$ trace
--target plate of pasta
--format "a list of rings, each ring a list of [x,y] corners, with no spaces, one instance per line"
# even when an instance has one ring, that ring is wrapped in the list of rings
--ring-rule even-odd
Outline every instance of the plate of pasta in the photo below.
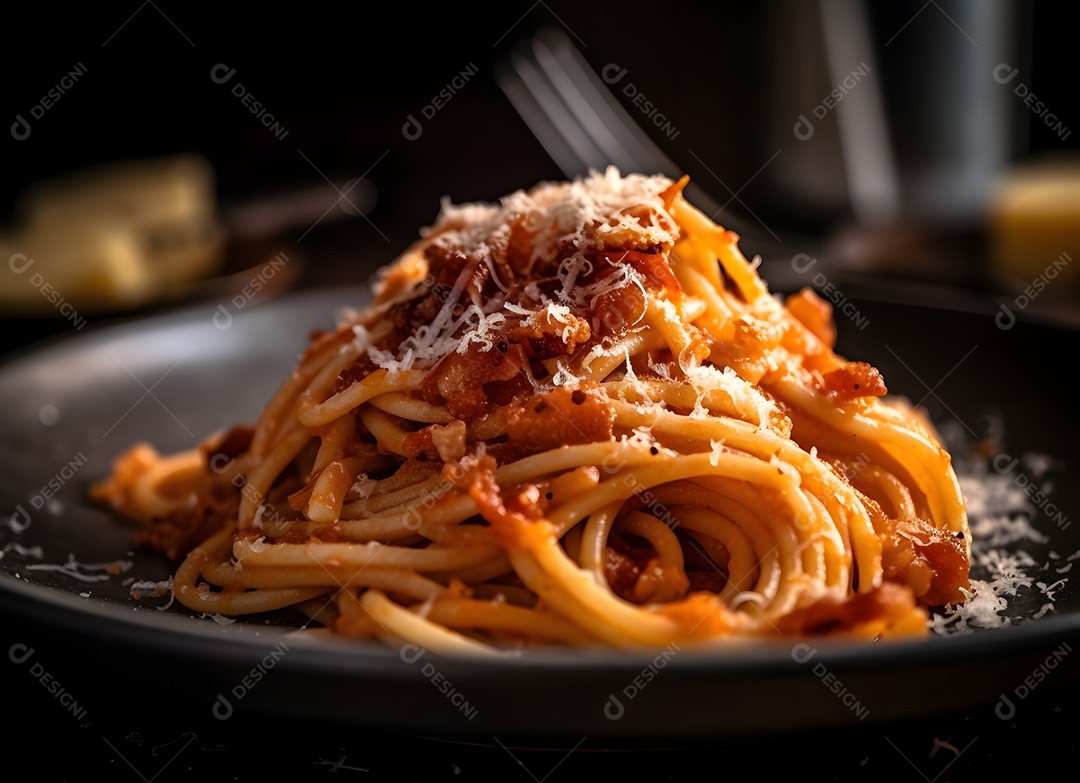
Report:
[[[544,182],[489,203],[443,203],[436,220],[367,287],[302,292],[269,304],[214,303],[90,332],[28,353],[0,368],[0,411],[6,438],[0,593],[5,608],[52,630],[98,638],[99,664],[136,653],[156,662],[133,678],[168,678],[219,716],[241,707],[441,731],[691,736],[904,717],[995,702],[1036,669],[1067,656],[1080,626],[1080,598],[1068,574],[1079,553],[1076,490],[1061,480],[1078,453],[1060,434],[1074,424],[1060,357],[1077,346],[1076,331],[1015,318],[1005,327],[992,307],[942,308],[898,300],[878,286],[862,298],[799,289],[775,294],[729,232],[685,200],[680,180],[608,170],[570,182]]]

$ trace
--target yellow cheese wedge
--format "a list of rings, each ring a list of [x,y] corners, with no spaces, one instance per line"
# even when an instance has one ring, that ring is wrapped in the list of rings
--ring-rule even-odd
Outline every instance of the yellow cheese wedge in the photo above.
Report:
[[[0,241],[0,305],[7,314],[51,314],[61,308],[90,312],[136,307],[181,292],[185,285],[213,274],[222,266],[225,233],[216,216],[214,172],[208,161],[198,155],[179,155],[155,159],[118,162],[81,171],[28,188],[16,205],[17,224]]]
[[[1031,299],[1044,294],[1048,298],[1076,297],[1080,287],[1080,157],[1053,155],[1019,166],[1005,176],[991,199],[989,211],[990,259],[994,276],[1007,291],[1021,293]]]

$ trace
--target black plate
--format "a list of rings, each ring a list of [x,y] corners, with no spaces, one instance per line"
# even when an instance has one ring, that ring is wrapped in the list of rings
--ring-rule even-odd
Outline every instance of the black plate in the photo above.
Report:
[[[401,655],[381,646],[296,634],[291,612],[232,623],[197,616],[163,598],[131,599],[131,582],[164,580],[172,568],[163,558],[128,551],[132,527],[86,501],[86,486],[108,474],[113,457],[136,440],[149,440],[162,451],[188,448],[214,429],[254,418],[295,362],[311,329],[330,328],[339,306],[363,306],[368,296],[361,290],[317,291],[247,308],[205,306],[79,335],[9,361],[0,370],[0,426],[6,446],[0,459],[0,602],[4,611],[77,652],[87,671],[108,670],[136,686],[144,682],[224,717],[237,710],[336,720],[450,736],[492,735],[686,739],[900,719],[985,705],[1005,717],[1033,690],[1076,681],[1077,668],[1068,656],[1080,641],[1080,596],[1068,557],[1080,550],[1078,487],[1067,471],[1079,458],[1068,366],[1080,343],[1073,329],[1002,318],[996,308],[979,302],[948,308],[904,301],[852,286],[838,308],[841,353],[878,365],[892,390],[925,405],[966,466],[971,444],[981,443],[986,482],[1020,491],[1033,512],[1037,538],[994,546],[999,553],[1031,556],[1024,572],[1030,580],[1005,609],[1006,627],[897,643],[753,644],[709,654],[670,649],[659,655],[541,651],[497,662]],[[7,650],[12,663],[29,666],[29,644]],[[1055,594],[1048,611],[1041,583]]]

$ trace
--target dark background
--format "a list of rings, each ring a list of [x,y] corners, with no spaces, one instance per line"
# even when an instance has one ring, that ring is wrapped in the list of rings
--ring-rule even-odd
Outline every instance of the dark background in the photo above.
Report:
[[[534,30],[548,24],[565,30],[596,70],[612,62],[628,71],[621,87],[631,81],[679,130],[673,141],[644,123],[678,165],[729,209],[749,208],[762,226],[796,252],[791,237],[818,236],[842,226],[852,213],[836,151],[834,111],[809,143],[796,142],[790,130],[800,114],[810,115],[836,83],[823,66],[821,23],[811,2],[598,4],[524,1],[485,7],[448,5],[422,11],[411,5],[390,3],[367,9],[314,1],[278,11],[259,6],[153,3],[55,9],[44,4],[23,7],[8,24],[12,39],[0,52],[5,74],[0,224],[16,225],[15,202],[27,184],[97,163],[191,151],[205,155],[215,167],[220,208],[292,188],[325,185],[326,217],[317,228],[293,225],[275,241],[279,249],[305,256],[305,284],[364,282],[371,267],[387,262],[434,219],[443,194],[457,201],[494,198],[542,179],[563,177],[495,83],[494,73],[507,53]],[[986,127],[1007,127],[1008,146],[994,165],[1080,144],[1080,133],[1061,139],[979,64],[977,84],[965,74],[976,56],[993,63],[996,52],[1020,69],[1019,77],[1070,129],[1080,126],[1072,29],[1063,11],[1050,4],[944,2],[869,4],[868,17],[877,56],[871,69],[882,81],[901,175],[929,166],[948,166],[984,143],[969,117],[976,111]],[[37,121],[28,139],[16,142],[8,129],[79,63],[87,72]],[[374,200],[366,217],[338,220],[337,195],[324,178],[340,183],[363,176],[363,193]],[[454,77],[467,68],[475,73],[412,141],[401,132],[410,114],[416,118]],[[239,81],[289,133],[279,140],[229,91]],[[213,83],[209,70],[220,62],[236,70],[228,85]],[[940,217],[908,204],[919,219]],[[332,242],[336,253],[320,252],[320,242]],[[990,107],[978,101],[985,93],[996,99]],[[336,265],[345,251],[355,262]]]
[[[5,79],[0,146],[0,224],[14,225],[17,196],[31,183],[97,163],[194,151],[213,162],[221,210],[295,188],[325,187],[325,218],[286,228],[253,247],[235,245],[228,262],[240,269],[254,254],[284,252],[304,262],[296,287],[358,284],[396,256],[437,214],[439,199],[491,199],[539,180],[563,176],[494,82],[498,62],[520,41],[547,24],[565,29],[596,69],[616,62],[680,131],[667,153],[723,203],[733,191],[781,239],[820,237],[849,222],[851,210],[826,132],[810,147],[800,147],[790,131],[799,114],[812,110],[833,85],[817,57],[822,34],[805,2],[653,3],[509,2],[493,5],[340,4],[312,2],[282,6],[132,1],[103,7],[24,4],[6,12],[7,41],[0,54]],[[117,779],[148,779],[176,749],[178,761],[159,779],[250,779],[284,771],[319,776],[332,772],[326,758],[371,771],[338,771],[371,779],[471,779],[570,780],[596,771],[650,779],[687,779],[698,763],[717,775],[741,755],[814,780],[983,780],[1005,768],[1028,769],[1075,756],[1076,691],[1043,691],[1026,703],[1022,719],[1008,724],[982,711],[849,732],[717,742],[664,751],[624,748],[613,754],[586,743],[577,754],[490,747],[254,716],[219,727],[179,702],[152,712],[113,681],[88,678],[60,647],[45,641],[37,653],[59,680],[75,685],[93,708],[93,722],[80,726],[20,668],[0,665],[5,702],[22,729],[4,740],[14,770],[34,780],[84,779],[108,771]],[[975,4],[942,1],[876,4],[869,14],[889,92],[891,129],[914,166],[928,127],[959,126],[966,107],[932,100],[978,44],[956,25]],[[1068,128],[1079,128],[1075,28],[1064,3],[984,3],[1002,18],[1023,79]],[[1008,161],[1078,146],[1080,133],[1062,140],[1010,95],[1005,112],[986,119],[1010,126]],[[26,318],[6,313],[1,348],[7,351],[71,332],[71,323],[49,315]],[[225,63],[289,134],[279,140],[209,72]],[[79,63],[87,73],[18,141],[7,131]],[[412,141],[401,131],[461,70],[477,71]],[[370,207],[363,217],[342,212],[333,186],[361,176]],[[150,308],[91,315],[91,328],[147,313]],[[957,759],[933,752],[935,738],[964,751]],[[23,629],[5,629],[2,648],[27,636]],[[934,41],[957,58],[925,56]],[[964,231],[978,218],[961,214],[957,221]],[[191,746],[188,731],[197,724],[202,733]]]

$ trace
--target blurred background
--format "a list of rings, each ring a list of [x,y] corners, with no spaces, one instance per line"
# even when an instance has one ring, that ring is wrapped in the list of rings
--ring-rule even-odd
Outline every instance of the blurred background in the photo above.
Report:
[[[0,295],[6,348],[119,316],[237,292],[260,298],[303,286],[362,284],[434,219],[440,199],[487,200],[596,161],[580,157],[568,163],[507,98],[532,53],[528,39],[544,27],[577,51],[625,112],[665,154],[668,174],[689,173],[719,222],[741,231],[747,255],[764,255],[773,289],[825,282],[826,264],[833,283],[852,270],[989,291],[1009,301],[1038,281],[1042,303],[1071,302],[1080,207],[1076,154],[1080,121],[1066,13],[1047,3],[957,0],[871,3],[836,1],[689,4],[625,3],[616,8],[555,1],[502,3],[499,10],[423,12],[395,4],[358,18],[335,4],[311,3],[283,14],[218,9],[204,4],[118,4],[109,10],[24,8],[1,55],[9,80],[4,94],[3,177],[0,183]],[[1051,158],[1034,176],[1021,170]]]
[[[314,2],[278,15],[257,6],[226,12],[208,4],[135,3],[63,11],[24,5],[1,56],[7,73],[0,192],[0,297],[6,351],[38,338],[208,297],[269,296],[299,287],[364,283],[435,218],[442,195],[457,201],[491,199],[586,164],[552,158],[552,140],[539,140],[505,92],[530,55],[529,38],[544,27],[577,50],[625,112],[667,156],[670,173],[688,172],[721,223],[739,229],[747,255],[762,254],[774,290],[839,282],[853,272],[986,292],[1017,309],[1072,314],[1080,203],[1075,62],[1066,12],[1053,4],[962,0],[870,4],[840,0],[710,4],[625,2],[616,9],[596,4],[523,1],[483,11],[446,7],[424,12],[396,3],[370,13]]]
[[[510,0],[490,7],[388,3],[376,7],[310,2],[277,11],[265,6],[133,0],[108,6],[23,4],[7,11],[8,42],[0,50],[5,79],[0,154],[0,361],[30,347],[194,303],[256,304],[300,289],[364,285],[437,217],[440,199],[489,200],[544,179],[562,179],[604,152],[607,109],[578,128],[589,107],[619,108],[664,155],[650,169],[689,174],[700,202],[719,223],[739,230],[747,255],[759,255],[773,291],[812,285],[837,306],[849,298],[883,295],[947,307],[979,308],[1006,330],[1012,317],[1078,323],[1080,245],[1080,113],[1074,27],[1068,5],[994,0],[786,0],[599,4],[558,0]],[[1026,722],[965,715],[848,735],[800,738],[785,755],[761,737],[749,749],[804,775],[806,763],[831,780],[991,779],[1006,747],[1022,762],[1052,753],[1075,759],[1075,699],[1064,709],[1049,693],[1024,704]],[[295,746],[314,750],[252,759],[236,736],[207,726],[206,711],[138,719],[122,750],[136,749],[154,769],[149,738],[187,740],[190,725],[201,726],[199,770],[221,762],[223,745],[252,772],[331,768],[342,736],[316,724],[288,727]],[[58,725],[57,707],[30,677],[5,669],[35,739],[123,770],[101,740],[102,715],[95,711],[91,728]],[[430,765],[422,779],[446,778],[491,764],[483,749],[413,740],[405,741],[409,759]],[[610,98],[558,99],[554,61],[583,63]],[[349,755],[346,770],[396,768],[402,740],[374,735],[366,758]],[[540,780],[561,764],[564,753],[524,755],[507,769]],[[622,766],[673,780],[672,756],[626,756]],[[90,692],[55,648],[37,653],[69,688]],[[579,754],[561,769],[610,768],[612,755]],[[255,741],[280,735],[280,725],[255,723]],[[527,109],[533,93],[546,96],[547,112]],[[46,720],[61,733],[37,732]]]

